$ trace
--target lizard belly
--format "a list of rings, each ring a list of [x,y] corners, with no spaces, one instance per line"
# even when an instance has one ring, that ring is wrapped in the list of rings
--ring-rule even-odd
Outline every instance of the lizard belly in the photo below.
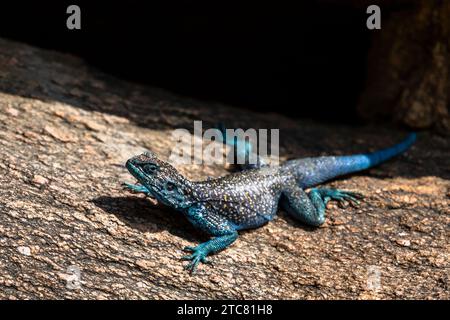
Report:
[[[273,219],[273,216],[266,216],[258,214],[255,218],[248,220],[249,221],[242,222],[239,224],[232,223],[235,228],[235,230],[239,231],[240,230],[252,229],[260,227],[264,225]]]

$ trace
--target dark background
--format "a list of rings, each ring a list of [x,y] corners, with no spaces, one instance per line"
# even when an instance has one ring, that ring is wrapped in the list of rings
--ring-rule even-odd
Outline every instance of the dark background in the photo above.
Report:
[[[279,2],[265,3],[261,2],[201,1],[129,1],[14,1],[0,4],[0,36],[25,42],[42,47],[72,53],[82,57],[94,66],[122,78],[168,89],[174,92],[202,99],[224,102],[232,105],[262,111],[275,111],[295,117],[310,117],[328,121],[351,122],[358,120],[355,109],[366,78],[367,56],[373,34],[380,31],[371,31],[366,28],[367,15],[364,9],[327,1],[298,1],[297,5]],[[82,30],[67,30],[66,25],[66,7],[71,4],[79,4],[82,15]]]

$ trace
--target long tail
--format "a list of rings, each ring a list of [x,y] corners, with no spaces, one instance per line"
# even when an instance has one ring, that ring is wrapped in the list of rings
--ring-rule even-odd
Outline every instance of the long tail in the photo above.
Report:
[[[406,151],[416,140],[416,133],[410,133],[407,138],[398,144],[388,148],[371,153],[346,156],[340,156],[322,157],[294,160],[292,161],[298,163],[292,163],[296,168],[296,176],[299,183],[302,187],[309,187],[334,178],[340,176],[370,168],[375,166],[389,159]]]

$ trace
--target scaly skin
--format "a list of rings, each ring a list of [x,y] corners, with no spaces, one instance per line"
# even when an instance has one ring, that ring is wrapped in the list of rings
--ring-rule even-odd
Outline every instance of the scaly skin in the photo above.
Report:
[[[415,134],[410,134],[407,139],[395,146],[374,153],[348,156],[306,158],[288,161],[279,166],[273,167],[261,163],[257,166],[244,166],[245,170],[216,179],[197,182],[188,180],[169,164],[159,159],[152,153],[148,152],[129,159],[126,164],[127,169],[138,180],[141,185],[126,184],[125,187],[136,192],[142,192],[157,199],[161,203],[183,213],[194,226],[211,235],[212,239],[195,247],[185,247],[191,254],[181,258],[189,261],[186,267],[193,273],[200,262],[207,263],[207,256],[226,248],[238,238],[238,231],[262,226],[274,218],[280,205],[297,220],[312,226],[319,226],[325,222],[325,207],[329,200],[356,202],[363,197],[357,193],[335,189],[313,188],[307,193],[303,190],[338,176],[367,169],[407,150],[415,142]]]

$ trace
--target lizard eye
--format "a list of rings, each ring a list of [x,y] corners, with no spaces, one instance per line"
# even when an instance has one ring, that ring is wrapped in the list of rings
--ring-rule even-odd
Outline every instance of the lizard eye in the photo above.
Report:
[[[168,191],[172,191],[176,188],[175,184],[171,182],[167,182],[166,187],[166,188]]]
[[[154,164],[154,163],[151,163],[144,165],[143,168],[144,171],[149,174],[153,174],[156,173],[157,169],[158,169],[157,165]]]

